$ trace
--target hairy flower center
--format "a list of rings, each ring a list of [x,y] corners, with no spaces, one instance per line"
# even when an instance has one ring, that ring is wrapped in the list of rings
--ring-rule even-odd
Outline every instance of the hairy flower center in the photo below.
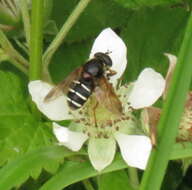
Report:
[[[185,110],[184,114],[181,120],[179,128],[179,135],[178,133],[177,141],[192,141],[192,109],[188,109],[190,110]]]
[[[104,107],[101,105],[96,106],[96,107],[92,104],[88,104],[84,107],[78,112],[80,116],[78,120],[76,120],[74,121],[82,126],[83,126],[83,133],[87,134],[89,137],[98,138],[108,138],[112,137],[115,132],[120,130],[122,125],[122,123],[129,122],[131,121],[129,120],[134,120],[134,118],[130,116],[130,111],[128,112],[122,113],[122,115],[116,115],[109,111]]]

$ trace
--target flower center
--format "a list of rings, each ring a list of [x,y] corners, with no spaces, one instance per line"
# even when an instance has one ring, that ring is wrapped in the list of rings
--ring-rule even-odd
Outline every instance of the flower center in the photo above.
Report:
[[[80,111],[78,111],[79,117],[81,119],[76,120],[75,122],[79,123],[83,128],[83,133],[87,134],[89,137],[98,138],[111,138],[115,132],[120,130],[121,128],[122,123],[124,123],[128,121],[135,119],[134,118],[130,116],[130,112],[126,112],[119,116],[119,115],[114,114],[106,109],[103,105],[98,105],[88,102]]]
[[[179,133],[177,137],[177,141],[192,141],[192,110],[185,110],[184,114],[181,120],[179,128]]]

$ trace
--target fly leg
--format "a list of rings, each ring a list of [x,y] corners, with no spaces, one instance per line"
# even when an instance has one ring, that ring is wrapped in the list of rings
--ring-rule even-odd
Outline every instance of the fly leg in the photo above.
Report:
[[[109,80],[111,76],[115,75],[117,72],[113,70],[109,69],[108,68],[106,76],[108,80]]]
[[[93,108],[93,113],[94,119],[95,127],[98,127],[96,117],[96,109],[98,106],[98,102],[96,102],[95,106]]]

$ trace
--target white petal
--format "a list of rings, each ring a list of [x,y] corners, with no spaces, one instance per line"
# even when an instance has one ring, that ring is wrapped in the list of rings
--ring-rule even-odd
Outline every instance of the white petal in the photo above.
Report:
[[[84,143],[88,138],[88,136],[81,132],[78,132],[70,131],[68,128],[64,127],[61,126],[56,123],[53,123],[53,131],[57,139],[60,143],[58,144],[65,146],[73,151],[79,151]]]
[[[37,81],[32,81],[28,84],[28,88],[33,100],[36,104],[39,110],[49,118],[49,119],[54,120],[63,120],[72,119],[72,117],[69,113],[69,107],[68,107],[66,99],[64,95],[59,97],[54,100],[47,103],[43,102],[45,97],[52,88],[52,87],[50,84],[43,82],[39,80],[35,80]]]
[[[165,81],[161,74],[157,72],[150,68],[145,68],[140,74],[137,80],[134,85],[129,97],[128,100],[133,108],[137,109],[147,107],[152,105],[162,94],[165,88]]]
[[[125,161],[129,166],[134,167],[141,169],[145,169],[147,164],[148,159],[151,151],[152,147],[150,140],[147,136],[135,135],[126,135],[121,133],[117,133],[116,132],[115,137],[120,147],[121,152],[122,156]]]
[[[116,144],[114,139],[100,139],[90,138],[88,146],[88,154],[91,162],[94,168],[99,171],[103,170],[106,167],[113,161],[116,149]]]
[[[115,82],[116,80],[117,79],[121,77],[124,72],[126,68],[127,62],[127,49],[125,44],[121,38],[110,28],[107,28],[103,30],[95,40],[91,51],[90,58],[93,58],[95,53],[100,52],[104,53],[111,52],[109,55],[112,60],[113,63],[111,69],[116,71],[118,73],[112,77],[111,78],[111,82]]]

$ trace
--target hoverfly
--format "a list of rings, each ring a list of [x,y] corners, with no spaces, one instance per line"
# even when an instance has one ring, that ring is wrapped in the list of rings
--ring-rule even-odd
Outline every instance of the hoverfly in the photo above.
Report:
[[[44,100],[46,102],[48,102],[63,94],[63,93],[67,95],[67,101],[69,106],[72,110],[76,110],[82,107],[91,95],[95,92],[95,96],[98,103],[104,105],[109,111],[119,115],[122,113],[122,106],[120,101],[116,95],[112,86],[109,82],[110,76],[113,76],[116,72],[111,70],[112,62],[111,58],[108,55],[108,53],[103,53],[99,52],[94,54],[94,58],[89,60],[82,66],[73,71],[67,78],[52,89],[50,91],[46,96]]]

